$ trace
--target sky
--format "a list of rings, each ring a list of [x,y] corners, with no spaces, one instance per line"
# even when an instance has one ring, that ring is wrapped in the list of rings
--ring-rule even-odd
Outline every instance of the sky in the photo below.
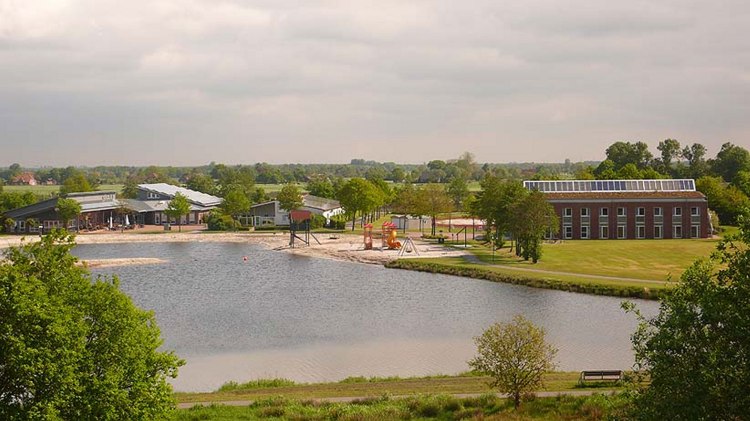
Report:
[[[353,158],[410,163],[457,157],[467,150],[480,162],[555,162],[603,159],[606,147],[616,141],[643,141],[654,147],[665,138],[706,145],[712,157],[724,141],[750,147],[750,1],[649,0],[607,1],[584,0],[348,1],[95,0],[0,0],[0,167],[15,162],[25,165],[201,165],[212,161],[230,164],[269,163],[344,163]]]

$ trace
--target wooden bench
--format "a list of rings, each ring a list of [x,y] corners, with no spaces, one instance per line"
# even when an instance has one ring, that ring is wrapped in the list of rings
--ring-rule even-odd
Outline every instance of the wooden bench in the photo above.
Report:
[[[593,370],[589,371],[582,371],[579,378],[579,383],[583,384],[587,381],[611,381],[618,382],[622,380],[623,376],[623,372],[620,370]]]

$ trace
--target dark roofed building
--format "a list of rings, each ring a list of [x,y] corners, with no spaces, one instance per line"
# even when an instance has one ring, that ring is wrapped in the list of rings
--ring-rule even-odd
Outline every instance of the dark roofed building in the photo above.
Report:
[[[524,186],[530,190],[538,190],[544,193],[548,201],[555,209],[561,224],[560,237],[564,239],[660,239],[683,238],[708,238],[712,232],[706,197],[695,189],[695,181],[690,179],[675,180],[591,180],[525,181]]]
[[[164,183],[155,184],[142,184],[138,186],[138,194],[137,199],[126,199],[128,207],[138,212],[144,224],[153,224],[158,225],[169,221],[164,211],[165,211],[171,199],[178,193],[186,197],[190,205],[190,213],[182,218],[180,225],[202,223],[208,212],[218,207],[222,202],[221,198],[185,188]]]
[[[110,218],[114,219],[123,217],[121,210],[122,205],[116,198],[116,193],[112,191],[97,191],[93,192],[70,193],[64,197],[75,200],[81,205],[81,215],[76,219],[69,222],[70,226],[65,228],[77,229],[102,227],[109,224]],[[62,227],[60,219],[56,209],[59,198],[55,197],[27,206],[6,212],[5,216],[16,221],[14,233],[38,233],[41,225],[45,231],[54,228]]]

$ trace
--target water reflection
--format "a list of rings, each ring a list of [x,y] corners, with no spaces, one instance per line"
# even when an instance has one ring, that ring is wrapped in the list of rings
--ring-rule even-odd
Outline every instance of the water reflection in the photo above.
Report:
[[[77,246],[75,253],[85,258],[130,257],[156,257],[168,260],[167,264],[100,269],[97,273],[115,273],[121,277],[121,287],[141,307],[155,310],[166,346],[188,361],[174,385],[179,390],[213,390],[225,381],[280,376],[300,381],[328,381],[356,375],[418,375],[462,372],[474,351],[471,339],[494,321],[506,321],[520,313],[547,329],[550,340],[560,349],[559,360],[561,369],[628,368],[633,363],[629,339],[636,322],[618,308],[621,299],[536,289],[440,275],[393,270],[372,266],[303,257],[265,250],[253,245],[210,243],[169,243]],[[648,313],[656,310],[655,302],[640,302]]]

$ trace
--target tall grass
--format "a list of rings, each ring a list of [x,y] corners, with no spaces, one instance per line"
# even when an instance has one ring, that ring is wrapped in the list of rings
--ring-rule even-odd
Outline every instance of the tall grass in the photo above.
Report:
[[[270,388],[275,388],[293,386],[296,384],[294,381],[282,378],[275,378],[273,379],[259,379],[241,383],[234,381],[230,381],[223,384],[217,391],[220,392],[227,392],[241,390],[263,389]]]

